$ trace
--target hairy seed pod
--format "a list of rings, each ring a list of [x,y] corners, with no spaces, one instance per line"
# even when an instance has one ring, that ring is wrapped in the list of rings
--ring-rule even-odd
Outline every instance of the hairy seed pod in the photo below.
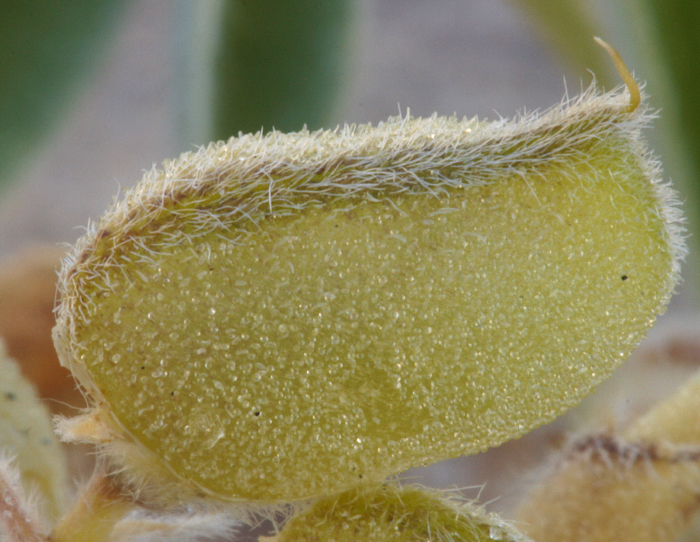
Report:
[[[247,135],[214,144],[152,170],[78,242],[62,269],[55,341],[63,363],[75,373],[93,401],[93,413],[64,427],[64,433],[98,442],[135,481],[177,499],[188,491],[227,500],[285,501],[332,493],[439,459],[485,450],[550,420],[583,398],[630,353],[662,311],[675,285],[683,247],[673,195],[638,136],[649,115],[625,94],[601,94],[594,89],[543,114],[492,123],[434,116],[425,120],[401,116],[375,126],[348,126],[332,131]]]
[[[423,542],[427,540],[434,542],[532,542],[529,538],[519,533],[511,526],[493,514],[488,514],[472,504],[456,500],[447,493],[413,486],[400,487],[388,484],[376,485],[362,485],[337,495],[320,499],[307,510],[292,517],[278,536],[263,539],[267,542],[355,542],[361,540],[370,540],[400,542]]]

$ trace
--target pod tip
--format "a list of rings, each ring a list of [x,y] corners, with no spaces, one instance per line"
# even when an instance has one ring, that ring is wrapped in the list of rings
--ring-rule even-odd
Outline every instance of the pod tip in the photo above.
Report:
[[[604,48],[614,62],[615,66],[627,87],[630,94],[630,102],[628,106],[627,111],[631,113],[635,111],[641,102],[641,93],[638,84],[623,61],[621,56],[617,50],[610,44],[598,37],[594,37],[594,39],[600,46]]]

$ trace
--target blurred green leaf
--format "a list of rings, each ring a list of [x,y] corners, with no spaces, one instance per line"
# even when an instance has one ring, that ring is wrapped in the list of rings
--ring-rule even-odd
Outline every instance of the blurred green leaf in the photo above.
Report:
[[[349,44],[356,13],[356,2],[352,0],[240,0],[224,2],[221,16],[223,26],[218,54],[215,61],[213,120],[214,139],[225,139],[240,132],[256,132],[262,128],[269,130],[296,131],[306,125],[311,129],[319,128],[327,125],[348,68]]]
[[[700,4],[697,0],[631,0],[632,5],[647,12],[646,19],[653,27],[651,35],[646,34],[643,39],[655,39],[658,53],[661,57],[676,98],[676,106],[680,111],[679,119],[681,132],[689,146],[690,154],[696,167],[700,154],[700,102],[698,94],[700,86]]]
[[[590,3],[583,0],[510,0],[513,4],[523,9],[552,45],[557,53],[581,71],[582,76],[587,69],[594,74],[598,82],[604,87],[611,88],[619,84],[618,80],[612,79],[614,74],[607,54],[593,41],[593,37],[600,34],[600,28],[590,10]]]
[[[662,108],[661,119],[668,129],[663,142],[665,165],[682,191],[686,201],[685,210],[690,222],[690,229],[696,234],[691,240],[699,249],[700,215],[700,101],[697,96],[700,84],[700,4],[697,0],[624,0],[624,4],[632,27],[637,46],[643,53],[640,58],[649,79],[655,106]]]
[[[85,74],[94,67],[110,29],[128,0],[64,0],[60,2],[47,2],[43,0],[4,0],[0,5],[0,190],[4,187],[31,151],[36,149],[41,138],[60,116],[67,104],[70,93]]]

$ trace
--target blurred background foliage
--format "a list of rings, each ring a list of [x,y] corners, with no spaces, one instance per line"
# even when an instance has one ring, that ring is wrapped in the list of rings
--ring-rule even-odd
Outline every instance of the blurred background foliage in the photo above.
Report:
[[[284,132],[299,131],[305,124],[311,129],[317,129],[325,126],[335,104],[335,98],[341,90],[349,56],[347,46],[355,18],[352,0],[294,0],[256,0],[247,2],[226,2],[220,19],[227,22],[222,29],[220,46],[216,52],[214,79],[215,83],[212,139],[225,139],[240,131],[245,133],[274,128]]]
[[[183,148],[236,134],[274,128],[284,131],[327,127],[349,75],[354,46],[358,41],[357,14],[361,0],[211,0],[200,2],[175,0],[186,31],[176,42],[180,61],[175,84],[181,107],[178,139]],[[620,82],[604,52],[591,39],[598,34],[618,48],[629,65],[648,85],[652,107],[664,110],[654,136],[668,173],[682,192],[692,231],[700,231],[698,211],[700,204],[700,105],[694,95],[700,76],[700,1],[686,0],[508,0],[526,14],[555,53],[570,62],[585,81],[591,71],[602,85],[609,89]],[[71,104],[74,96],[100,59],[129,0],[66,0],[58,4],[37,0],[6,0],[0,6],[0,194]]]
[[[0,3],[0,192],[35,148],[39,139],[45,136],[69,106],[71,96],[80,86],[86,75],[98,62],[128,0],[64,0],[60,2],[46,2],[42,0],[6,0]]]
[[[230,0],[210,0],[202,2],[179,0],[177,4],[181,26],[188,31],[174,40],[181,63],[175,90],[182,106],[179,140],[187,142],[182,149],[243,132],[266,130],[296,131],[304,128],[317,129],[326,125],[341,91],[347,71],[358,2],[351,0]],[[71,105],[72,99],[98,62],[130,0],[68,0],[58,3],[41,0],[6,0],[0,4],[0,192],[11,181],[17,170]]]

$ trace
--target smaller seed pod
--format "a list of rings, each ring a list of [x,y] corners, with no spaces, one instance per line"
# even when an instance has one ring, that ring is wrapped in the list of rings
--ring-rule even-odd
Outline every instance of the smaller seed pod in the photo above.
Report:
[[[337,495],[320,499],[307,510],[292,517],[277,536],[263,539],[267,542],[353,542],[364,540],[403,542],[423,542],[427,540],[434,542],[532,542],[529,538],[519,533],[511,526],[493,514],[488,514],[479,508],[466,502],[456,500],[447,493],[410,486],[403,487],[387,484],[377,485],[362,485]]]
[[[623,93],[600,94],[594,89],[544,114],[491,123],[434,116],[425,120],[401,116],[375,126],[348,126],[331,131],[245,135],[189,153],[150,172],[79,241],[63,266],[54,339],[63,364],[72,370],[92,400],[92,413],[64,425],[67,436],[97,442],[128,476],[162,500],[196,494],[225,500],[290,501],[339,492],[363,481],[379,481],[402,470],[494,446],[549,421],[584,397],[633,350],[666,304],[676,282],[684,247],[672,190],[660,182],[660,170],[638,135],[649,118],[633,81],[631,99]]]

